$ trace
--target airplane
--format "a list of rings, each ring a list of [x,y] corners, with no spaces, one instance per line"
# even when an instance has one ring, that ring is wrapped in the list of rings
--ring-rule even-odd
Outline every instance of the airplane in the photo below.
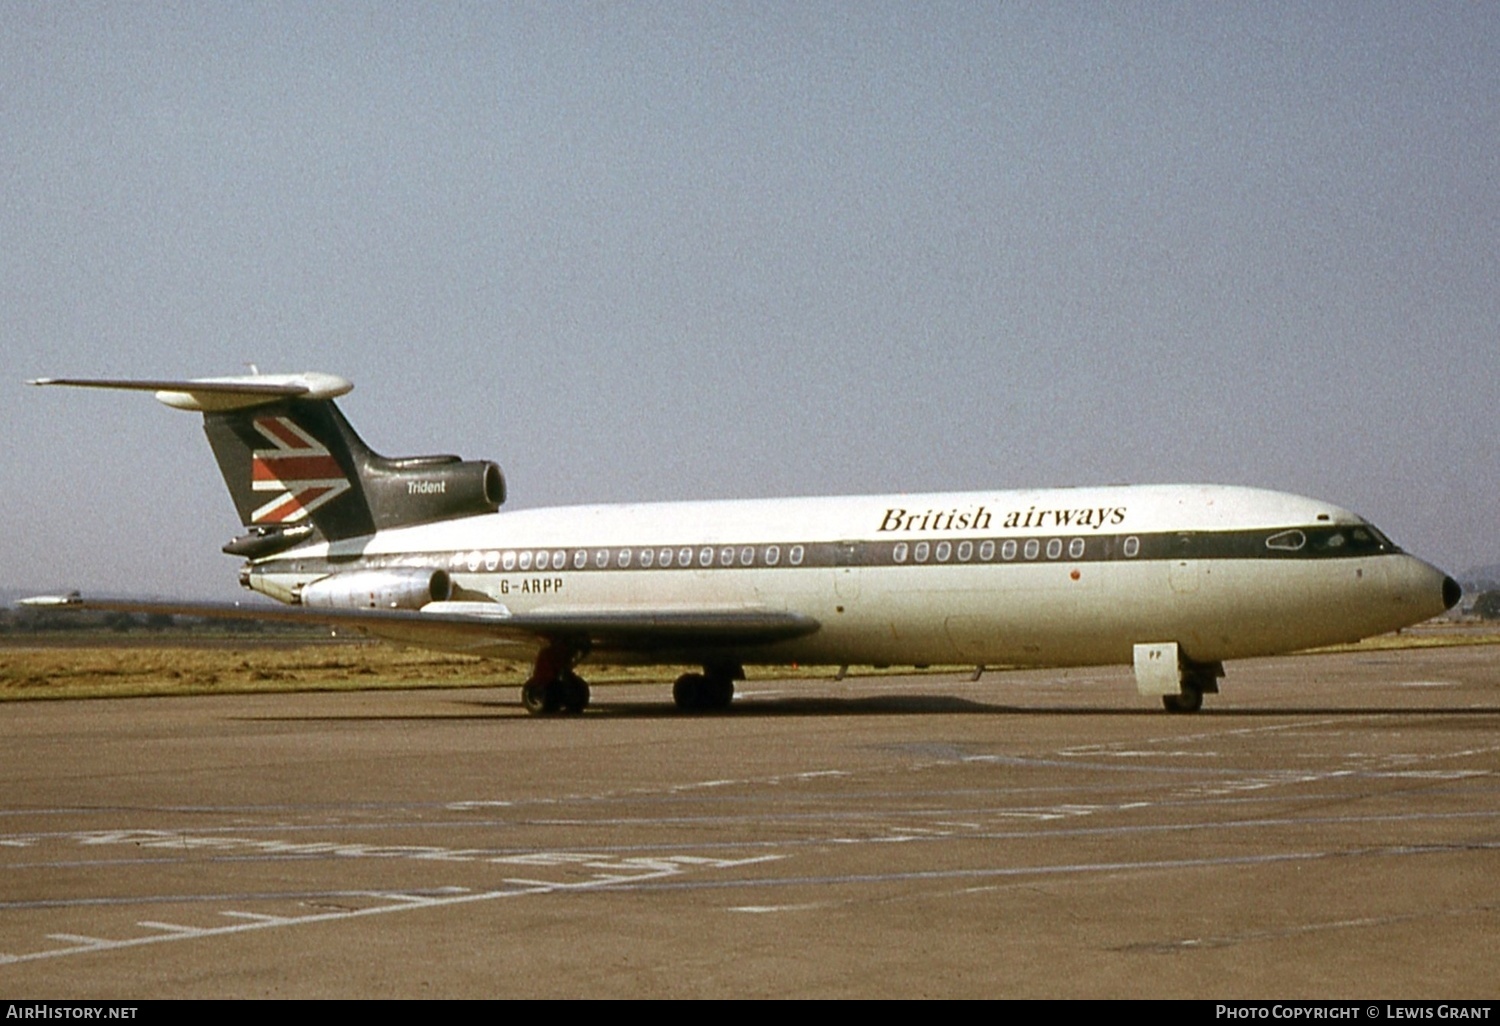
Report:
[[[687,712],[729,709],[746,665],[869,666],[956,664],[986,667],[1132,666],[1139,695],[1158,696],[1168,712],[1195,712],[1218,687],[1225,661],[1351,642],[1427,620],[1458,603],[1458,582],[1399,548],[1364,518],[1318,500],[1268,490],[1200,484],[576,506],[502,512],[507,486],[496,463],[444,455],[389,458],[369,450],[334,402],[354,386],[341,377],[312,372],[175,380],[43,378],[33,384],[150,391],[169,407],[198,413],[245,530],[222,550],[241,559],[240,583],[284,605],[138,602],[71,597],[36,600],[84,608],[323,623],[425,648],[530,660],[520,701],[531,714],[578,714],[588,706],[591,690],[577,669],[587,661],[702,666],[674,681],[675,706]]]

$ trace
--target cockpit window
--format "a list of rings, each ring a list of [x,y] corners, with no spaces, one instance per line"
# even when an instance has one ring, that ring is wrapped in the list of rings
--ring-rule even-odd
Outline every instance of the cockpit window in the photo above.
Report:
[[[1283,551],[1296,551],[1302,549],[1306,543],[1306,536],[1301,530],[1286,530],[1270,536],[1266,541],[1266,548]]]
[[[1366,523],[1346,527],[1324,529],[1315,533],[1314,540],[1317,547],[1332,554],[1347,555],[1357,555],[1400,552],[1397,547],[1377,529]]]
[[[1287,529],[1273,534],[1265,540],[1266,549],[1283,554],[1300,553],[1304,555],[1337,558],[1401,552],[1382,533],[1367,523],[1339,525],[1313,526],[1302,529]]]

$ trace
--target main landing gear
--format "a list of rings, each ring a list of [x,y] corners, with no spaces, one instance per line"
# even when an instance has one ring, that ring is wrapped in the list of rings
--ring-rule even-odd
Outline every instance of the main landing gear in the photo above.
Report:
[[[744,679],[744,669],[737,664],[706,666],[703,674],[690,673],[680,676],[673,686],[673,699],[678,709],[683,712],[723,711],[729,709],[734,697],[734,681]]]
[[[554,646],[542,650],[538,655],[531,678],[521,687],[521,702],[526,711],[535,715],[579,714],[589,705],[590,693],[588,684],[570,668],[578,656],[568,649]]]
[[[527,712],[537,715],[577,714],[586,709],[590,699],[590,687],[571,667],[579,655],[566,647],[552,646],[539,652],[531,677],[521,688],[521,702]],[[673,698],[678,710],[685,712],[727,711],[734,699],[735,681],[744,679],[744,669],[738,664],[713,664],[705,667],[703,673],[687,673],[678,678],[673,688]]]

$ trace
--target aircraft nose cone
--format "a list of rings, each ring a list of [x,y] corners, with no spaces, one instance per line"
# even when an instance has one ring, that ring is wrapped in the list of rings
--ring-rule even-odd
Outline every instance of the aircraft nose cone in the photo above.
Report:
[[[1445,609],[1451,609],[1461,600],[1462,589],[1458,582],[1450,576],[1445,576],[1443,582],[1443,598]]]

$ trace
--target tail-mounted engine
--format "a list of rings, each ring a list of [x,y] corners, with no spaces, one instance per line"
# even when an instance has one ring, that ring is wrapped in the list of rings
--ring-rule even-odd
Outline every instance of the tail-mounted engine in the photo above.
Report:
[[[362,470],[362,482],[378,528],[436,521],[495,512],[505,500],[505,483],[499,465],[487,460],[464,461],[452,455],[388,458],[371,454]]]
[[[449,600],[454,590],[448,571],[440,569],[392,569],[345,572],[331,575],[306,584],[294,593],[294,600],[305,606],[328,609],[395,609],[418,610],[430,602]]]

